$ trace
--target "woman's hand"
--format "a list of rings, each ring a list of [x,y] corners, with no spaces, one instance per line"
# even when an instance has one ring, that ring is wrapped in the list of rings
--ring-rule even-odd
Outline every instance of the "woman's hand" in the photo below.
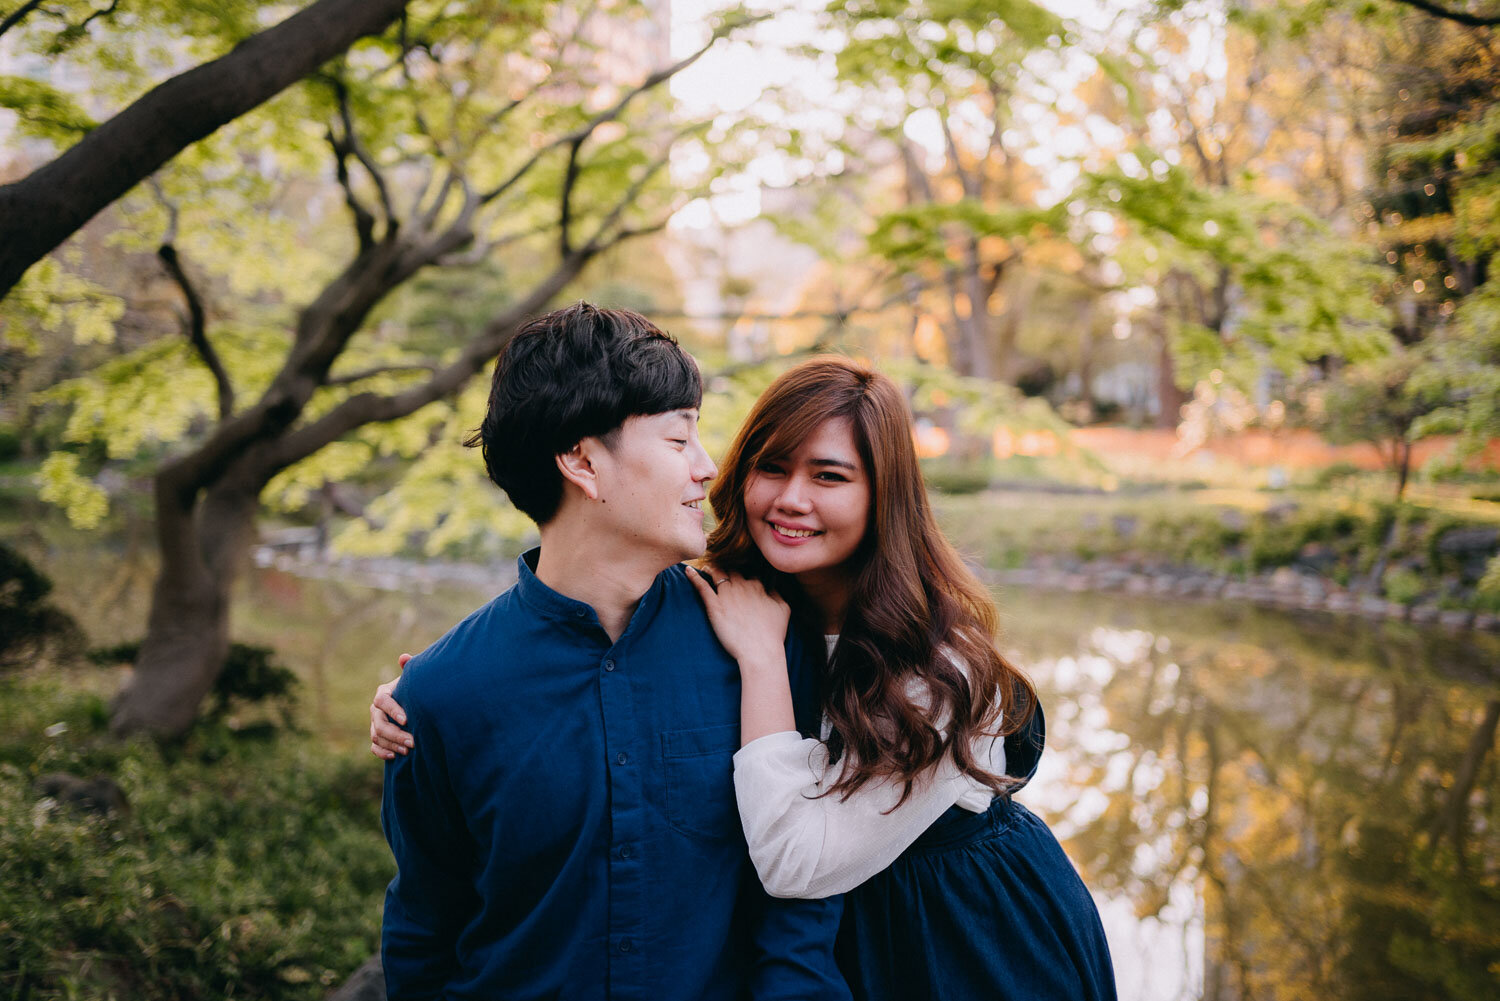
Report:
[[[413,737],[398,724],[406,724],[406,714],[393,697],[393,692],[398,682],[399,677],[377,687],[375,696],[370,707],[371,725],[371,753],[384,760],[393,760],[397,753],[405,755],[414,744]],[[402,671],[413,655],[404,653],[398,657],[398,666]]]
[[[741,675],[741,718],[740,737],[742,746],[768,734],[797,730],[783,644],[790,618],[790,608],[782,598],[768,592],[761,583],[710,568],[689,571],[689,576],[703,601],[711,623],[722,645],[738,662]]]
[[[689,576],[703,601],[710,621],[722,645],[740,664],[742,672],[769,664],[785,670],[784,643],[790,617],[789,605],[781,598],[767,591],[761,583],[734,573],[722,572],[711,566],[702,570],[690,569]]]

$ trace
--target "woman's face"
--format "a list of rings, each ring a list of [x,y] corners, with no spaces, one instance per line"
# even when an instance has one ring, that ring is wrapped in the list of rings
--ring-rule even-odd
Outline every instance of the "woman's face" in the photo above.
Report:
[[[837,568],[850,559],[864,537],[868,522],[870,503],[870,484],[847,418],[835,418],[824,422],[790,454],[766,459],[750,473],[746,483],[744,502],[751,537],[770,565],[783,573],[800,574]]]

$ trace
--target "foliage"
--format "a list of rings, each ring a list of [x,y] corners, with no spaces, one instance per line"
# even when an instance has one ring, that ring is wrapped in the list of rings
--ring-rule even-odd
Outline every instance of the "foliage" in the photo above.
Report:
[[[298,677],[293,671],[276,662],[276,652],[269,647],[232,642],[224,666],[215,679],[203,717],[209,723],[220,722],[237,709],[268,704],[276,710],[285,724],[291,724],[297,701]],[[96,665],[123,664],[133,662],[139,654],[140,642],[127,642],[88,651],[87,658]]]
[[[53,588],[52,582],[11,546],[0,542],[0,672],[35,663],[43,654],[52,651],[68,652],[80,644],[82,635],[74,619],[46,601]]]
[[[1196,498],[1189,492],[1158,491],[1139,495],[1080,494],[994,491],[983,494],[944,494],[933,500],[944,529],[959,548],[987,567],[1009,567],[1038,562],[1103,558],[1132,569],[1239,575],[1291,568],[1305,579],[1345,585],[1367,579],[1383,554],[1388,567],[1380,582],[1390,600],[1443,608],[1490,611],[1500,593],[1481,581],[1500,556],[1500,532],[1494,524],[1407,504],[1369,503],[1338,496],[1307,496],[1263,510],[1247,511]]]
[[[181,1001],[240,997],[319,998],[367,958],[377,944],[381,894],[392,871],[378,823],[380,772],[361,759],[333,757],[302,739],[253,740],[209,724],[170,753],[144,743],[122,745],[109,740],[103,701],[33,680],[3,682],[0,736],[0,992],[9,997],[152,997]],[[65,812],[40,805],[31,785],[39,774],[58,771],[110,776],[122,786],[131,807],[127,815],[107,819]]]
[[[1322,428],[1330,440],[1339,443],[1367,442],[1373,445],[1397,480],[1396,501],[1400,502],[1410,473],[1411,446],[1436,427],[1436,422],[1426,419],[1444,407],[1452,397],[1429,358],[1430,351],[1420,348],[1400,349],[1387,357],[1357,365],[1340,372],[1324,394]]]

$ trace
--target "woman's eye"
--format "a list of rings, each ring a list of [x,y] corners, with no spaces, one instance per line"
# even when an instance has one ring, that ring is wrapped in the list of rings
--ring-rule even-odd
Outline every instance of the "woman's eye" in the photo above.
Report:
[[[772,475],[777,475],[781,474],[782,470],[780,466],[774,463],[762,462],[756,468],[757,472]]]
[[[846,477],[840,474],[829,472],[816,473],[816,478],[825,482],[838,483],[842,483],[849,482]]]

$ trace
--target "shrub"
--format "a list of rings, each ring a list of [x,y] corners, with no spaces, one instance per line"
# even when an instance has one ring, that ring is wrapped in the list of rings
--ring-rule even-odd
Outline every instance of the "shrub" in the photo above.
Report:
[[[81,644],[81,632],[71,617],[45,601],[53,587],[52,582],[19,553],[0,542],[0,672],[33,662],[48,650],[71,650]]]
[[[149,997],[166,1001],[253,997],[318,999],[375,951],[382,889],[393,869],[379,827],[380,770],[357,758],[328,755],[322,746],[299,736],[250,743],[220,727],[203,726],[181,745],[167,750],[146,742],[120,744],[108,739],[102,701],[60,692],[54,686],[1,682],[0,771],[0,997]],[[121,785],[132,807],[128,814],[111,820],[47,809],[32,787],[37,774],[54,771],[108,775]]]
[[[240,706],[267,703],[278,709],[284,724],[290,725],[296,702],[296,690],[299,680],[293,671],[275,662],[275,652],[272,648],[232,642],[227,658],[210,691],[204,718],[211,721],[220,720]],[[87,656],[93,663],[103,665],[133,662],[139,654],[140,641],[89,650]]]

